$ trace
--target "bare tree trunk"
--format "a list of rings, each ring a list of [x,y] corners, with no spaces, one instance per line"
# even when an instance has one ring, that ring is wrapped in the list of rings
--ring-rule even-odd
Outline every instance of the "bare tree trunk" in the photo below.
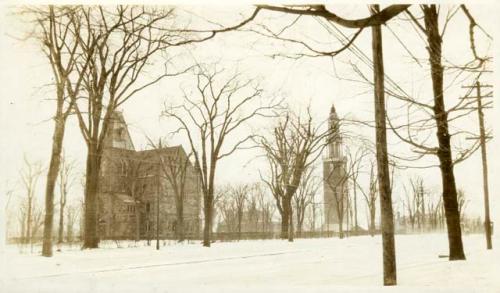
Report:
[[[66,241],[68,242],[72,242],[73,240],[73,233],[74,217],[73,213],[76,212],[71,208],[69,208],[67,213],[66,230]]]
[[[177,236],[178,241],[181,242],[185,240],[184,223],[183,207],[183,203],[181,201],[178,205],[176,210],[177,212]]]
[[[354,232],[357,232],[358,230],[358,224],[357,207],[357,181],[356,178],[354,182],[353,193],[353,197],[354,215]]]
[[[343,225],[343,218],[342,220],[340,216],[339,218],[339,238],[342,239],[344,238]]]
[[[99,154],[97,154],[97,148],[90,142],[88,150],[86,170],[85,209],[85,218],[84,239],[83,248],[97,248],[99,243],[98,232],[97,197],[99,178],[99,171],[100,161]]]
[[[66,232],[66,241],[68,242],[72,242],[73,240],[73,229],[72,224],[71,226],[69,222],[65,225],[67,225]]]
[[[211,243],[211,233],[212,225],[213,203],[213,196],[208,195],[205,197],[204,204],[204,211],[205,215],[204,222],[204,229],[203,246],[208,247],[210,247]]]
[[[280,238],[283,239],[287,239],[288,235],[288,230],[289,226],[288,219],[289,219],[288,214],[284,209],[282,214],[281,217],[281,231]]]
[[[350,210],[350,206],[349,195],[347,195],[346,198],[346,231],[345,236],[348,237],[349,237],[350,221],[350,219],[349,219],[351,215]]]
[[[289,225],[290,217],[290,205],[291,205],[286,198],[283,198],[284,202],[283,203],[283,207],[281,217],[281,239],[287,239],[288,237],[289,228],[290,224]]]
[[[23,216],[21,223],[21,229],[20,240],[22,244],[26,243],[27,242],[26,235],[26,219],[24,215]]]
[[[289,218],[288,222],[289,222],[288,236],[288,240],[289,242],[293,242],[294,238],[294,233],[293,216],[293,209],[292,207],[291,200],[290,198],[289,205],[289,212],[288,216]]]
[[[26,238],[26,243],[31,243],[31,239],[32,221],[32,200],[31,196],[28,200],[27,215],[26,220],[27,218],[26,227],[26,235],[25,240]]]
[[[155,207],[156,211],[156,228],[156,250],[160,250],[160,215],[160,189],[161,187],[159,174],[160,173],[156,174],[156,203]],[[159,167],[158,170],[159,172]]]
[[[383,247],[383,277],[385,286],[397,285],[396,265],[393,216],[391,192],[387,147],[386,126],[385,97],[383,56],[382,41],[382,33],[380,25],[372,26],[372,44],[374,71],[375,120],[376,128],[376,152],[379,190],[380,194],[381,224],[381,228]],[[372,5],[372,14],[379,12],[379,5]]]
[[[242,226],[242,211],[238,211],[238,240],[241,240]]]
[[[371,207],[370,205],[370,226],[369,231],[370,229],[370,235],[373,237],[375,234],[375,229],[376,231],[375,224],[376,212],[375,207],[375,203],[372,203]]]
[[[435,5],[424,6],[424,17],[427,34],[429,59],[431,66],[431,73],[434,97],[434,111],[437,127],[437,135],[439,146],[437,154],[440,162],[440,166],[443,190],[442,194],[448,231],[449,249],[449,260],[464,260],[465,258],[461,234],[460,217],[458,208],[457,193],[453,168],[453,164],[450,141],[451,137],[448,128],[448,118],[444,103],[443,82],[443,68],[441,63],[442,39],[439,32],[438,21],[438,13]]]
[[[296,229],[297,233],[297,237],[301,238],[302,229],[303,216],[301,220],[301,212],[303,215],[304,211],[299,211],[299,208],[297,208],[296,217],[296,221],[297,225]]]
[[[51,257],[52,255],[52,238],[53,226],[54,204],[54,192],[60,166],[62,147],[64,137],[65,123],[62,113],[62,105],[58,106],[58,108],[55,119],[55,127],[53,137],[52,149],[50,163],[47,178],[45,196],[45,213],[44,224],[43,239],[42,256]]]
[[[59,220],[58,239],[58,244],[63,243],[64,225],[64,215],[65,203],[61,203],[60,207],[59,216]],[[45,230],[44,231],[45,233]]]
[[[136,202],[134,207],[135,211],[136,225],[135,226],[135,240],[136,242],[140,241],[140,213],[139,204]]]

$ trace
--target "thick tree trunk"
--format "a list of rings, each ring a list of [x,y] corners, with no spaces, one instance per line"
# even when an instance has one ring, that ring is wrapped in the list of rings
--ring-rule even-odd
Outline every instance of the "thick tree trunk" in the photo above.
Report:
[[[97,248],[99,243],[98,232],[98,225],[97,196],[99,180],[99,171],[100,161],[99,154],[97,154],[97,148],[91,144],[88,150],[86,170],[85,207],[85,216],[84,239],[83,248],[89,248],[87,249]]]
[[[280,238],[283,239],[287,239],[288,235],[288,230],[289,226],[288,219],[288,213],[283,210],[283,212],[281,215],[281,231]]]
[[[213,200],[213,196],[207,195],[204,202],[204,215],[205,213],[204,222],[204,223],[203,246],[208,247],[210,247],[211,243],[211,236],[212,222]]]
[[[369,231],[370,229],[370,235],[373,237],[375,234],[375,220],[376,214],[375,207],[373,206],[371,207],[370,208],[370,226]]]
[[[181,242],[185,240],[184,225],[183,205],[183,203],[179,202],[176,208],[177,214],[177,228],[176,226],[177,238],[180,243]]]
[[[453,165],[450,139],[451,139],[448,128],[448,118],[444,103],[443,82],[443,68],[441,63],[442,43],[442,39],[439,32],[438,21],[438,14],[436,5],[424,6],[424,17],[427,34],[429,59],[431,66],[431,74],[433,87],[434,101],[434,112],[437,128],[437,135],[439,146],[437,154],[439,158],[443,189],[443,200],[447,227],[448,229],[449,251],[449,260],[464,260],[465,258],[461,234],[460,217],[458,206],[457,195]]]
[[[280,238],[283,239],[287,239],[288,237],[289,228],[290,224],[289,225],[290,217],[290,207],[289,209],[290,204],[287,201],[284,197],[282,205],[283,207],[281,215],[281,233]]]
[[[65,129],[65,120],[62,116],[62,112],[58,109],[55,119],[55,127],[53,136],[51,158],[47,177],[45,195],[45,212],[43,238],[42,256],[51,257],[52,255],[52,239],[53,227],[54,205],[54,192],[60,166],[62,147]]]
[[[339,218],[339,238],[342,239],[344,238],[343,225],[343,218],[342,220],[340,216]]]
[[[389,171],[386,130],[385,94],[384,81],[384,74],[381,25],[372,27],[372,41],[374,81],[375,111],[376,139],[376,151],[379,191],[380,191],[381,223],[381,228],[383,248],[383,279],[385,286],[396,285],[397,283],[394,233],[393,212]],[[372,5],[372,14],[379,12],[379,5]]]

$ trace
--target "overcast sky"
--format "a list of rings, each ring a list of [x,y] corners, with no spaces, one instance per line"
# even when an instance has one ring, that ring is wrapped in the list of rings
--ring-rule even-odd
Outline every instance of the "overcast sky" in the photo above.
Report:
[[[368,120],[373,118],[373,99],[370,86],[346,80],[359,78],[352,72],[350,63],[356,64],[371,78],[370,71],[348,50],[333,59],[329,57],[292,59],[279,57],[271,58],[272,53],[290,54],[301,52],[300,47],[263,37],[250,32],[234,32],[221,35],[205,43],[169,52],[170,56],[180,56],[176,64],[180,68],[195,59],[204,62],[214,62],[229,70],[239,70],[247,78],[259,80],[267,97],[277,95],[285,97],[288,104],[298,111],[310,104],[317,123],[326,120],[333,102],[340,116]],[[47,166],[50,152],[53,123],[50,119],[53,114],[54,102],[50,100],[53,90],[50,86],[51,76],[50,68],[37,43],[32,40],[19,40],[32,26],[13,14],[12,7],[2,6],[0,17],[0,85],[0,127],[1,141],[0,173],[2,193],[8,186],[17,185],[16,194],[20,194],[19,171],[23,165],[23,153],[32,161],[41,161]],[[387,75],[410,94],[424,100],[430,98],[431,85],[425,60],[422,67],[416,63],[410,53],[422,61],[427,57],[426,47],[407,21],[401,17],[391,21],[384,31],[384,56]],[[158,118],[164,103],[182,103],[180,88],[188,88],[193,76],[184,76],[163,81],[139,94],[122,107],[136,148],[146,148],[145,135],[155,138],[165,135],[174,128],[173,122]],[[457,187],[464,189],[470,202],[467,210],[476,215],[483,215],[481,163],[479,152],[456,168]],[[201,17],[227,25],[235,23],[252,12],[252,6],[179,6],[179,16],[192,19],[194,25],[204,25]],[[220,182],[245,182],[258,180],[260,162],[250,160],[257,155],[257,151],[242,151],[222,161],[218,176]],[[449,60],[458,64],[470,60],[471,56],[468,40],[468,23],[460,11],[450,23],[444,39],[444,54]],[[290,35],[315,44],[322,49],[339,48],[339,42],[327,32],[315,18],[302,17]],[[489,142],[491,215],[499,221],[500,202],[498,193],[500,169],[497,138]],[[80,162],[80,171],[83,172],[86,153],[84,144],[74,119],[70,118],[64,145],[68,156]],[[398,172],[394,197],[401,196],[402,184],[406,184],[409,176],[418,175],[424,177],[427,187],[437,195],[441,189],[439,168]],[[495,38],[498,33],[498,6],[492,4],[468,5],[471,12],[482,27]],[[265,12],[255,20],[276,31],[293,21],[294,17]],[[348,18],[366,17],[369,13],[365,4],[352,5],[334,5],[329,8]],[[464,91],[460,86],[466,84],[469,80],[460,80],[446,91],[446,105],[452,105]],[[477,43],[479,51],[494,56],[496,45],[477,30]],[[367,28],[354,43],[371,59],[371,33]],[[498,137],[499,114],[496,108],[486,112],[486,124],[493,129],[494,137]],[[477,116],[474,112],[470,117],[459,122],[455,127],[477,132]],[[400,154],[407,152],[408,148],[389,133],[389,151]],[[400,116],[402,110],[389,102],[389,115]],[[373,139],[373,129],[351,129]],[[498,84],[498,74],[484,77],[485,82]],[[41,178],[37,193],[42,199],[45,179]],[[173,137],[170,144],[186,143],[182,137]],[[149,69],[151,77],[161,68],[161,59],[156,59],[159,69]],[[395,37],[393,33],[409,48],[409,53]],[[436,163],[437,159],[433,158],[420,163]],[[345,34],[351,35],[355,31],[342,29]],[[75,186],[75,193],[81,193],[81,186]],[[257,123],[252,127],[260,131],[261,125]],[[258,27],[252,24],[249,29]]]

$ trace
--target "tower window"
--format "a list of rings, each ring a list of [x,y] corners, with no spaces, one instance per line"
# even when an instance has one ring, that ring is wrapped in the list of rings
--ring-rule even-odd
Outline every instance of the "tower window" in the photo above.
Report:
[[[119,141],[124,141],[125,139],[124,130],[125,129],[121,127],[116,129],[116,139]]]

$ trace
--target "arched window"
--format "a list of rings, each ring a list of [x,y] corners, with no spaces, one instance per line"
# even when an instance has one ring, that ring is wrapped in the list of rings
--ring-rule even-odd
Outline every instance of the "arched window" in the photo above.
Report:
[[[121,176],[127,176],[128,172],[128,164],[125,160],[121,159],[123,160],[120,160],[120,169],[119,171]]]

